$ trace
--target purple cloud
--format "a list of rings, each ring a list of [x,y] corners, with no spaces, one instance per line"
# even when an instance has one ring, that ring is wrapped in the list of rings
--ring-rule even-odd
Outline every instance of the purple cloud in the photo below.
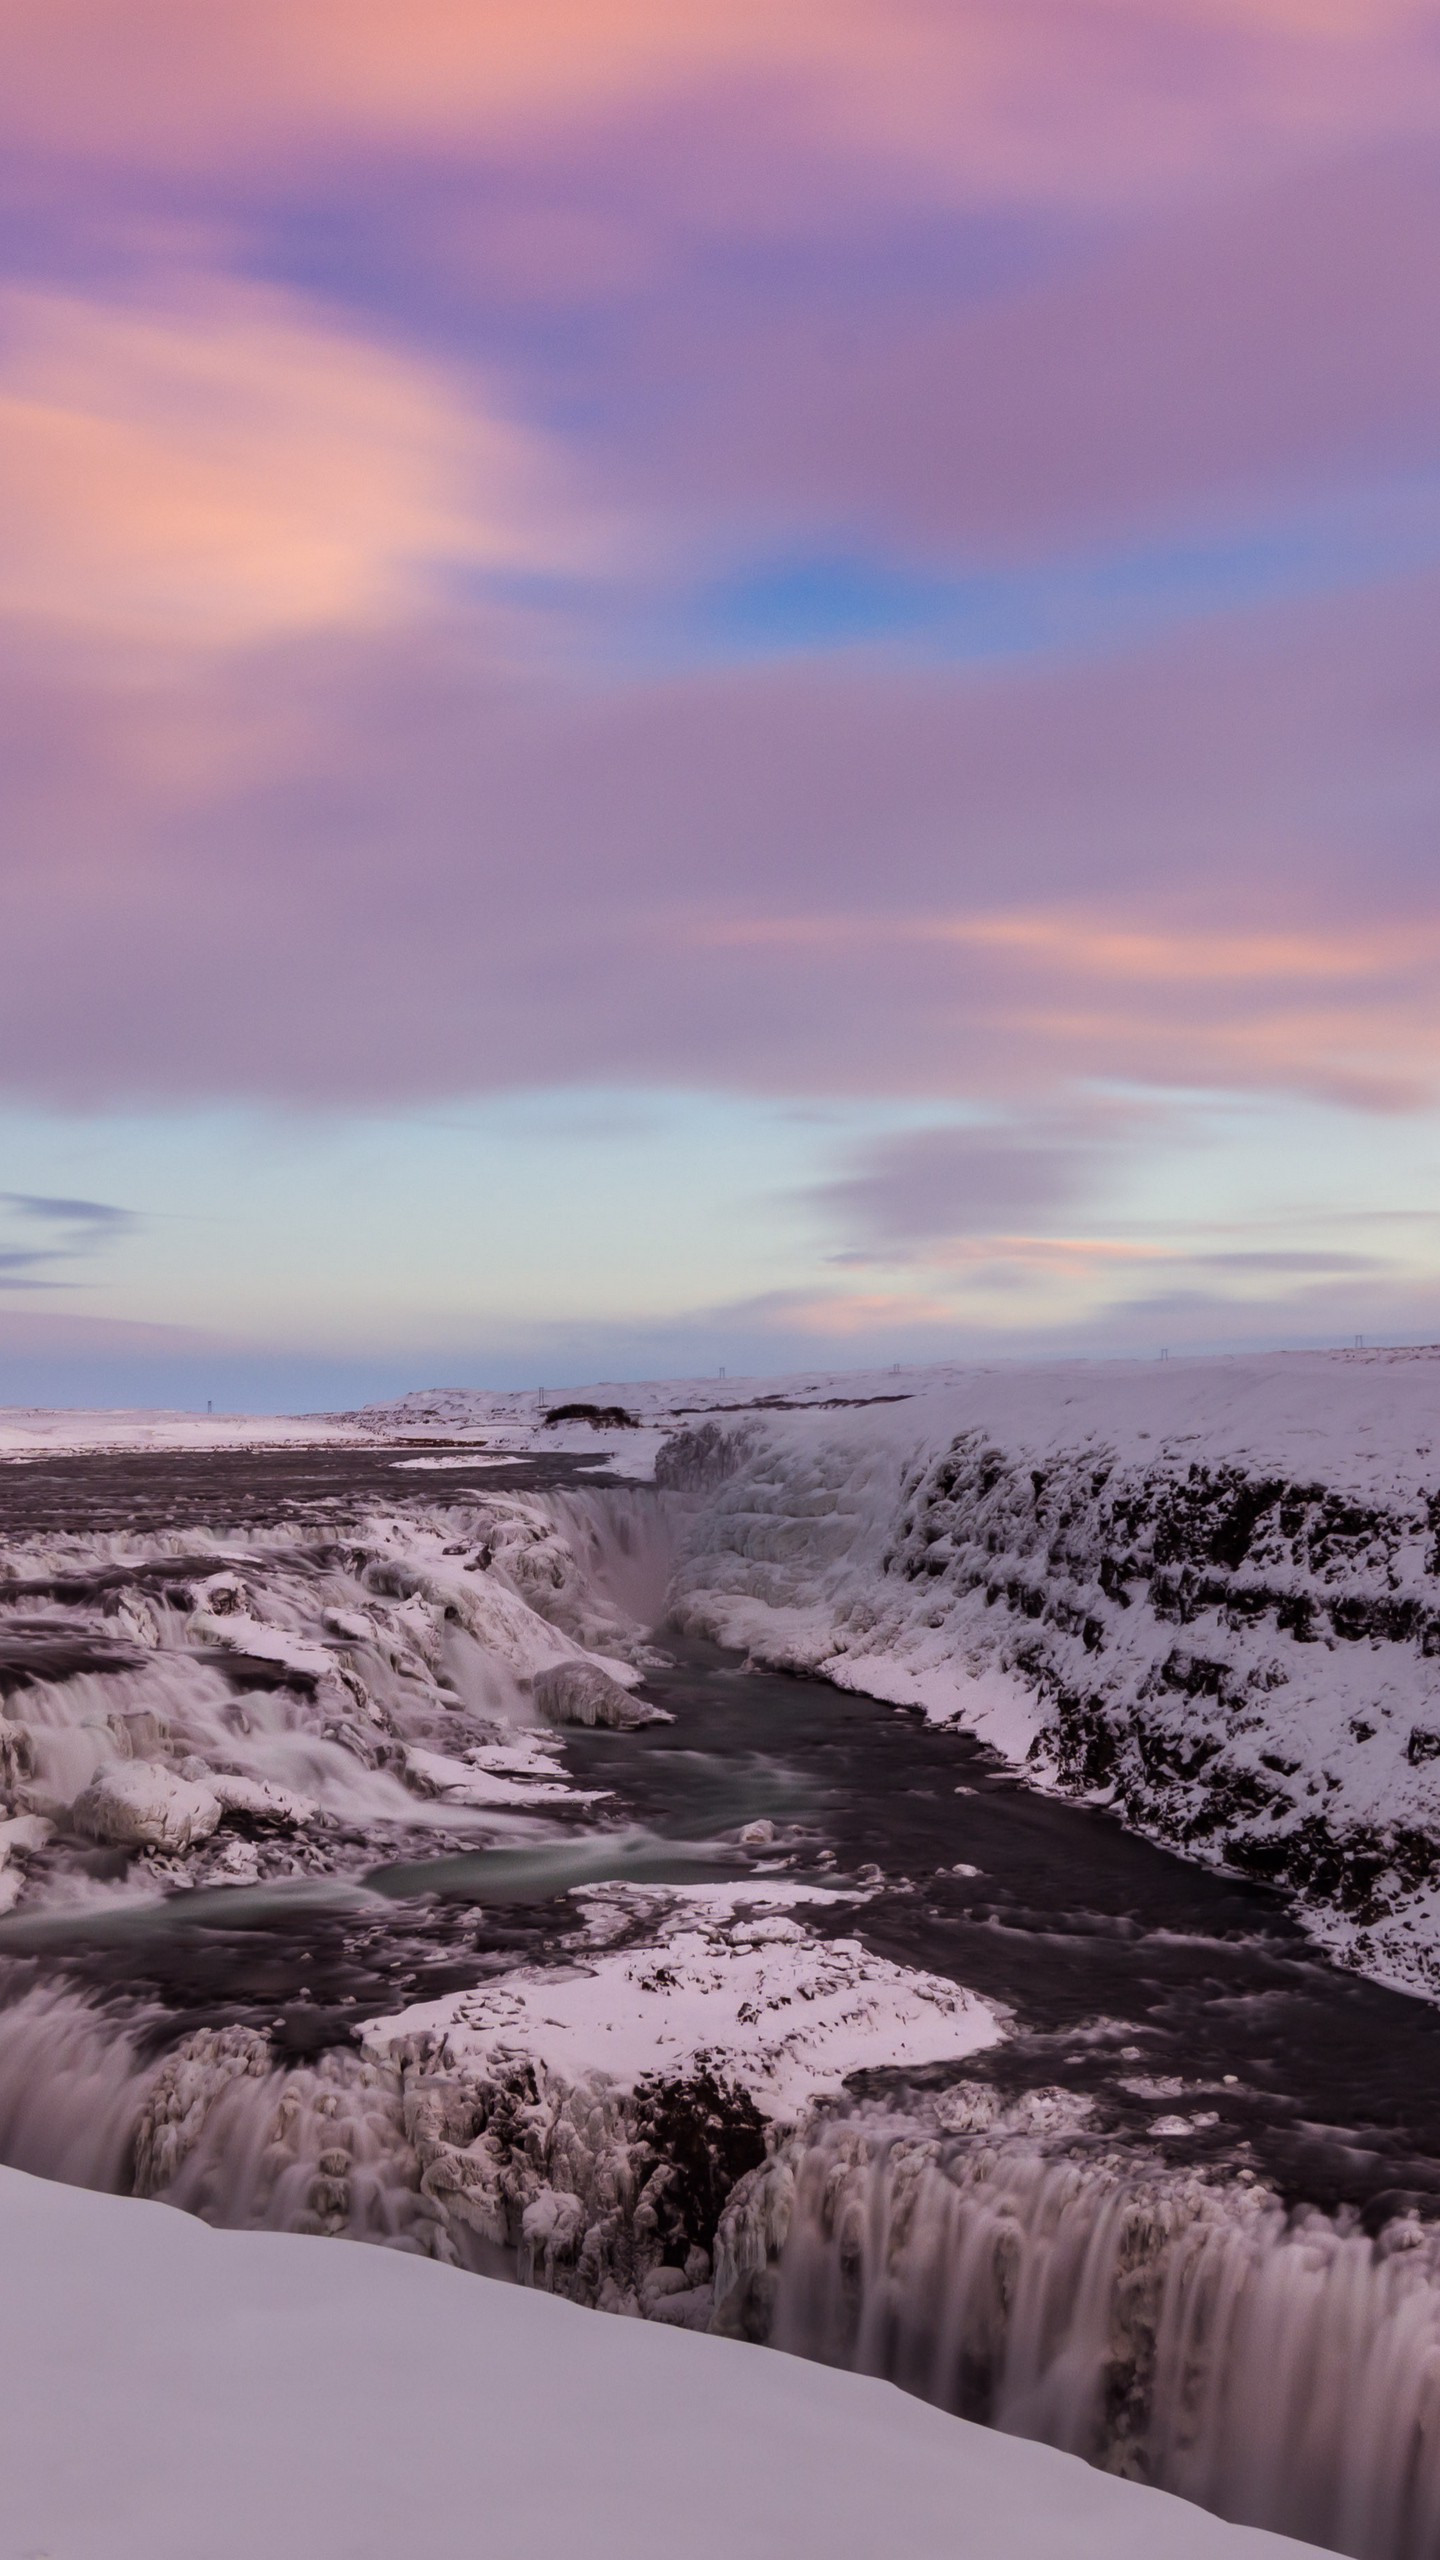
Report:
[[[133,691],[33,653],[8,664],[4,722],[17,750],[0,839],[9,972],[0,1068],[12,1091],[65,1100],[190,1094],[368,1102],[548,1082],[653,1080],[799,1093],[1037,1094],[1080,1077],[1416,1100],[1436,1077],[1432,868],[1435,584],[1419,579],[1334,605],[1233,618],[1129,657],[962,680],[943,672],[808,667],[609,685],[492,669],[461,630],[290,648]]]

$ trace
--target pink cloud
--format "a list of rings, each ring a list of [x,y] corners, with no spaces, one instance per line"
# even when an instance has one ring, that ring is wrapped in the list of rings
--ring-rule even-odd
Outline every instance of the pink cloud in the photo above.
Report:
[[[506,572],[574,564],[587,553],[577,516],[564,508],[537,439],[484,410],[477,388],[362,338],[296,297],[216,278],[191,279],[124,301],[31,288],[0,289],[0,619],[118,645],[186,650],[243,647],[294,631],[381,626],[422,607],[436,572]]]
[[[1275,515],[1371,494],[1391,476],[1429,473],[1440,440],[1440,166],[1434,149],[1390,149],[1259,179],[1092,240],[1043,279],[1002,292],[914,298],[898,290],[848,319],[809,324],[758,296],[670,302],[635,359],[660,424],[624,430],[607,459],[619,479],[688,511],[699,545],[745,530],[784,547],[802,516],[812,543],[896,543],[927,566],[975,566],[1118,541],[1267,538]]]
[[[986,190],[1107,200],[1232,168],[1248,147],[1305,150],[1334,135],[1417,128],[1440,109],[1433,0],[1144,0],[689,0],[510,0],[482,9],[418,0],[399,13],[384,0],[215,0],[199,15],[187,0],[9,0],[4,125],[14,141],[121,164],[190,169],[361,147],[445,147],[494,135],[589,124],[639,102],[741,81],[778,86],[792,97],[797,125],[829,133],[863,156],[902,160],[950,199]]]
[[[1100,665],[967,681],[945,675],[795,670],[622,686],[495,672],[460,630],[266,651],[163,683],[143,667],[80,686],[73,661],[23,645],[8,661],[9,791],[0,866],[8,939],[0,1069],[10,1090],[39,1096],[264,1095],[356,1102],[575,1080],[644,1080],[811,1094],[1036,1095],[1077,1076],[1318,1093],[1391,1105],[1433,1092],[1440,1074],[1433,874],[1435,584],[1421,581],[1339,607],[1254,617]]]

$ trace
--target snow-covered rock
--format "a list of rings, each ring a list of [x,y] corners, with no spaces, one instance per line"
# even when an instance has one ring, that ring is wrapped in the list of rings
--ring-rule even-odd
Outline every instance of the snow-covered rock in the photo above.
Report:
[[[211,1786],[198,1784],[149,1762],[127,1761],[102,1768],[74,1804],[70,1815],[75,1828],[101,1842],[173,1852],[186,1850],[209,1837],[220,1824],[222,1807]]]
[[[230,1592],[241,1588],[228,1576],[219,1593],[210,1585],[203,1606],[197,1606],[189,1622],[193,1639],[213,1644],[297,1674],[302,1681],[312,1682],[333,1677],[335,1663],[329,1651],[283,1628],[260,1621],[229,1597]],[[216,1607],[216,1597],[223,1597],[224,1606]]]
[[[31,1855],[43,1848],[52,1835],[54,1826],[48,1820],[33,1814],[23,1814],[0,1821],[0,1867],[8,1866],[14,1854]]]
[[[602,1886],[583,1891],[590,1943],[569,1966],[519,1967],[500,1978],[366,2025],[365,2049],[391,2058],[438,2053],[448,2069],[489,2071],[501,2055],[541,2064],[571,2084],[594,2075],[627,2090],[647,2075],[688,2073],[704,2060],[725,2072],[768,2116],[792,2118],[857,2070],[956,2060],[996,2042],[1002,2026],[992,2006],[950,1981],[885,1961],[849,1938],[822,1938],[804,1927],[800,1906],[833,1898],[822,1889],[757,1878],[752,1884],[688,1887]],[[630,1934],[637,1919],[646,1923],[643,1945],[607,1946],[606,1940]]]
[[[34,1763],[33,1747],[28,1728],[17,1719],[0,1713],[0,1792],[9,1798],[19,1790],[33,1773]]]
[[[25,1884],[25,1871],[14,1863],[16,1858],[26,1859],[45,1846],[55,1829],[53,1823],[35,1813],[17,1815],[0,1821],[0,1912],[11,1910],[19,1899]]]
[[[548,1723],[556,1726],[595,1727],[624,1730],[673,1721],[667,1712],[633,1697],[620,1683],[596,1665],[577,1659],[558,1662],[536,1675],[533,1691],[536,1708]]]
[[[553,1767],[538,1778],[521,1769],[511,1770],[412,1746],[405,1753],[406,1775],[421,1794],[452,1804],[486,1808],[590,1801],[589,1792],[573,1789],[559,1780]]]
[[[188,1767],[182,1774],[191,1776],[217,1799],[223,1814],[237,1814],[262,1825],[285,1829],[301,1829],[315,1821],[319,1809],[312,1799],[268,1781],[206,1769],[201,1776],[202,1763],[192,1771]]]

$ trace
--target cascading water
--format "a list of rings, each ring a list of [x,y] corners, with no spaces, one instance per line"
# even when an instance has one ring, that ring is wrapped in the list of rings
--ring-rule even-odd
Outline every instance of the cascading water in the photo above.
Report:
[[[1440,2235],[1406,2218],[1370,2238],[1357,2224],[1309,2210],[1291,2215],[1258,2184],[1201,2178],[995,2132],[917,2138],[914,2126],[835,2123],[738,2190],[721,2237],[722,2324],[808,2356],[887,2378],[938,2405],[1179,2493],[1236,2521],[1265,2526],[1372,2560],[1428,2560],[1440,2538]]]
[[[54,1898],[51,1842],[81,1839],[149,1853],[133,1882],[243,1882],[276,1875],[360,1871],[417,1834],[422,1847],[543,1836],[566,1787],[531,1691],[535,1672],[585,1646],[619,1669],[661,1607],[671,1548],[664,1513],[655,1502],[618,1487],[608,1501],[582,1491],[380,1512],[345,1528],[291,1522],[250,1544],[209,1531],[46,1535],[0,1553],[0,1815],[24,1815],[28,1831],[0,1831],[0,1912],[17,1898],[31,1869],[27,1905]],[[75,1858],[61,1850],[61,1900],[75,1891]]]
[[[200,2031],[163,2059],[147,2059],[143,2044],[159,2013],[114,2014],[69,1991],[34,1985],[0,2011],[0,2157],[7,2165],[87,2187],[162,2199],[219,2227],[279,2230],[341,2236],[452,2257],[434,2206],[420,2194],[420,2167],[405,2131],[400,2074],[355,2052],[327,2051],[310,2064],[277,2069],[268,2039],[244,2027]]]
[[[120,2019],[66,1989],[43,1983],[28,1988],[0,2009],[0,2161],[29,2173],[109,2192],[128,2192],[132,2184],[134,2143],[140,2109],[152,2075],[142,2064],[136,2037],[147,2022],[143,2015]]]
[[[399,2074],[353,2053],[328,2052],[314,2063],[279,2072],[273,2066],[266,2040],[233,2028],[192,2038],[185,2053],[165,2064],[144,2096],[136,2148],[136,2190],[157,2196],[219,2227],[280,2230],[355,2239],[432,2254],[454,2255],[439,2245],[439,2218],[421,2195],[417,2160],[405,2132]]]

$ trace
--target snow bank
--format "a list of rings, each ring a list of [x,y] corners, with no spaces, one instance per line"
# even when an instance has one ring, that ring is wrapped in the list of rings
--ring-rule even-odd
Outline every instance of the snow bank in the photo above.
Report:
[[[766,1661],[962,1720],[1037,1777],[1107,1801],[1138,1829],[1291,1888],[1331,1943],[1370,1971],[1433,1992],[1440,1988],[1440,1352],[1414,1351],[983,1370],[915,1380],[906,1402],[824,1413],[757,1410],[694,1424],[663,1454],[659,1475],[690,1513],[689,1550],[675,1592],[680,1618]]]
[[[414,2549],[434,2560],[473,2560],[478,2548],[535,2560],[624,2553],[629,2560],[733,2560],[738,2552],[784,2551],[788,2560],[956,2560],[1152,2560],[1278,2560],[1304,2546],[1241,2528],[1045,2449],[954,2421],[879,2383],[640,2322],[599,2321],[550,2297],[477,2280],[391,2251],[325,2248],[291,2236],[218,2233],[162,2207],[80,2192],[0,2171],[0,2252],[8,2275],[0,2324],[0,2443],[7,2552],[94,2560],[385,2560]]]

